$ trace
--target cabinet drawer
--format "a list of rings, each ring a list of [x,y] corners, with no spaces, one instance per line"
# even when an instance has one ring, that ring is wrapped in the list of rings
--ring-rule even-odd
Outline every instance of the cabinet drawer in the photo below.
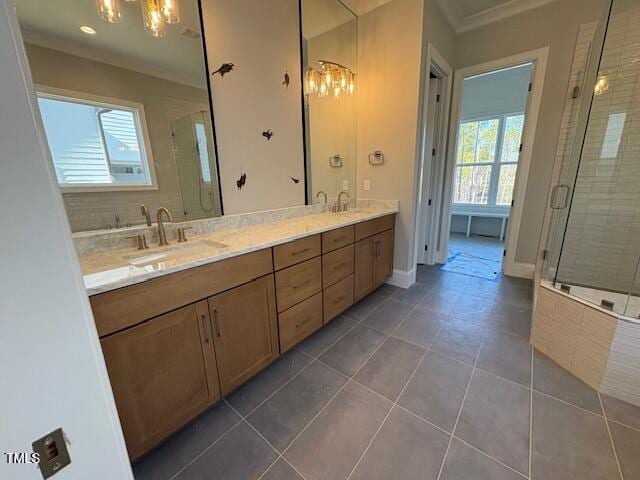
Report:
[[[326,232],[322,234],[322,252],[324,253],[332,251],[350,244],[354,243],[354,225],[348,226]]]
[[[276,271],[302,262],[317,256],[321,254],[321,239],[320,235],[315,235],[307,237],[274,247],[273,249],[274,255],[274,264]]]
[[[277,272],[276,273],[276,292],[278,308],[279,313],[321,291],[322,287],[321,271],[322,269],[320,256],[315,258]]]
[[[317,294],[279,314],[278,318],[279,324],[279,333],[281,354],[285,352],[323,326],[322,307],[322,292]]]
[[[324,323],[326,324],[335,317],[353,304],[354,294],[354,276],[352,275],[322,291],[323,293],[323,307]]]
[[[395,223],[395,214],[393,214],[360,223],[355,225],[355,241],[371,236],[394,227]]]
[[[353,244],[323,255],[322,258],[323,282],[323,288],[326,288],[334,284],[348,276],[354,274],[354,246]]]

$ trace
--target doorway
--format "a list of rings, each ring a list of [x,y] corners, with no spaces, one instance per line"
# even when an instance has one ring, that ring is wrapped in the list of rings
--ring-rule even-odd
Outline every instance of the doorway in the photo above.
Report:
[[[437,231],[433,252],[417,262],[429,265],[442,264],[442,269],[493,280],[498,279],[503,273],[514,276],[529,276],[531,272],[515,260],[516,247],[545,72],[548,49],[544,48],[484,64],[458,70],[455,74],[449,140],[442,183],[442,209],[427,217],[426,231]]]

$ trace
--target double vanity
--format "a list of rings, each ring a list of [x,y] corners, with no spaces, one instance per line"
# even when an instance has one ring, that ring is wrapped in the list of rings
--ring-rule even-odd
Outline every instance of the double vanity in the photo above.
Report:
[[[130,457],[136,460],[201,412],[247,381],[296,344],[327,324],[339,314],[384,283],[393,273],[394,234],[396,206],[385,204],[341,213],[313,213],[250,225],[207,232],[206,222],[192,226],[194,234],[186,242],[177,243],[173,224],[169,228],[170,246],[135,251],[133,239],[130,248],[79,253],[87,287]]]

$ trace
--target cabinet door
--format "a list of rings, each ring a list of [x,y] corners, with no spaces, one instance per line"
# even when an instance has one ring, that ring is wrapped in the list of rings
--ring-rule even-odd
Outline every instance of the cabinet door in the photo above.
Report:
[[[354,289],[354,300],[358,301],[372,291],[375,287],[375,269],[374,246],[374,237],[369,237],[359,241],[355,245],[355,263],[354,268],[355,272]]]
[[[375,285],[376,287],[383,284],[393,273],[394,247],[394,229],[390,230],[387,230],[374,236],[375,266]]]
[[[271,274],[244,285],[212,297],[208,300],[214,334],[214,341],[222,394],[225,395],[263,369],[279,355],[275,296],[273,275]]]
[[[207,304],[203,301],[152,319],[142,324],[104,338],[101,343],[130,458],[135,459],[150,449],[220,398],[214,351],[212,342]]]

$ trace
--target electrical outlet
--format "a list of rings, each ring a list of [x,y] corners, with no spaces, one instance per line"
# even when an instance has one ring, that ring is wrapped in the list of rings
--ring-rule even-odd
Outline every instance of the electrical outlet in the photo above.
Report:
[[[370,181],[369,179],[365,179],[363,183],[363,188],[365,191],[369,191],[370,189]]]
[[[349,181],[345,179],[345,180],[342,181],[342,190],[344,191],[348,191],[349,189]]]
[[[64,433],[60,427],[54,431],[37,440],[32,443],[33,450],[39,457],[39,468],[44,479],[49,478],[71,463]]]

